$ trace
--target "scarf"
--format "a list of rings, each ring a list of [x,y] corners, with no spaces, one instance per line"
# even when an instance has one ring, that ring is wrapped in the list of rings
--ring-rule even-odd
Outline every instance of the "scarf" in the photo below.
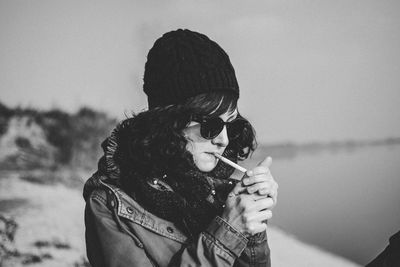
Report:
[[[181,164],[161,177],[124,177],[134,181],[134,186],[129,188],[124,188],[120,182],[122,173],[130,173],[120,171],[118,160],[121,156],[115,157],[116,152],[120,149],[117,136],[121,129],[117,126],[112,133],[102,144],[104,155],[99,162],[99,173],[109,177],[112,183],[118,185],[130,196],[147,210],[159,217],[172,222],[190,238],[194,239],[206,228],[217,215],[221,215],[224,208],[224,204],[228,194],[233,188],[238,181],[230,178],[235,169],[220,161],[214,169],[210,172],[202,172],[195,165],[191,155]],[[161,186],[156,187],[151,185],[154,181],[161,180],[160,185],[164,183],[168,184],[171,190]],[[234,161],[236,160],[228,155],[223,155]]]

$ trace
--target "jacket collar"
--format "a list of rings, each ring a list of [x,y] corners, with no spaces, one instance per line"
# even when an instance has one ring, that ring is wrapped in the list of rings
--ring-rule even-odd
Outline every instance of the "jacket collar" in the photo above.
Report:
[[[186,243],[188,237],[181,231],[171,222],[163,219],[151,213],[146,210],[137,202],[128,195],[122,190],[118,187],[111,184],[106,183],[104,179],[100,179],[100,184],[106,189],[107,193],[115,197],[116,202],[114,208],[116,209],[118,216],[127,219],[132,222],[140,225],[147,229],[152,231],[165,237],[172,239],[181,243]]]

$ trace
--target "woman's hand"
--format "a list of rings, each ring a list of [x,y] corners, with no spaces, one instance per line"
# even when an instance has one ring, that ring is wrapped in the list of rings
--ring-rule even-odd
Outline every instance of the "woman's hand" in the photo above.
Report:
[[[278,185],[274,179],[269,169],[272,163],[271,157],[268,157],[261,162],[252,170],[248,170],[242,180],[243,186],[245,186],[245,190],[250,194],[256,194],[272,198],[275,207],[277,202],[278,190]]]
[[[272,213],[270,209],[274,206],[273,199],[264,195],[254,194],[250,194],[246,192],[246,188],[240,183],[238,183],[229,194],[225,204],[225,208],[221,217],[236,229],[238,230],[246,236],[250,236],[265,231],[267,227],[266,221],[272,217]]]

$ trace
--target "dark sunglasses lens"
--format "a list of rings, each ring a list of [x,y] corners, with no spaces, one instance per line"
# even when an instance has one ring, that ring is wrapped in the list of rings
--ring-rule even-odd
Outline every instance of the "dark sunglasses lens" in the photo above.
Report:
[[[201,124],[201,128],[200,132],[203,138],[210,139],[212,139],[216,137],[222,130],[224,126],[224,121],[220,118],[213,118],[205,120]]]
[[[234,140],[240,137],[240,136],[243,132],[246,126],[247,122],[246,120],[238,118],[227,125],[227,128],[228,136],[230,140]]]

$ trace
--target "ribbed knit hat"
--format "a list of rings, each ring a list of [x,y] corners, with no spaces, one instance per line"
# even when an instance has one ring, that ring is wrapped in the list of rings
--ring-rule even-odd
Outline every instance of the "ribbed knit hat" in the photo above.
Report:
[[[239,87],[236,78],[234,69],[225,51],[216,43],[203,34],[187,30],[178,29],[178,30],[166,33],[154,43],[148,54],[145,67],[143,88],[148,97],[149,109],[156,107],[161,107],[173,104],[183,103],[186,99],[200,94],[218,91],[229,91],[239,95]]]

